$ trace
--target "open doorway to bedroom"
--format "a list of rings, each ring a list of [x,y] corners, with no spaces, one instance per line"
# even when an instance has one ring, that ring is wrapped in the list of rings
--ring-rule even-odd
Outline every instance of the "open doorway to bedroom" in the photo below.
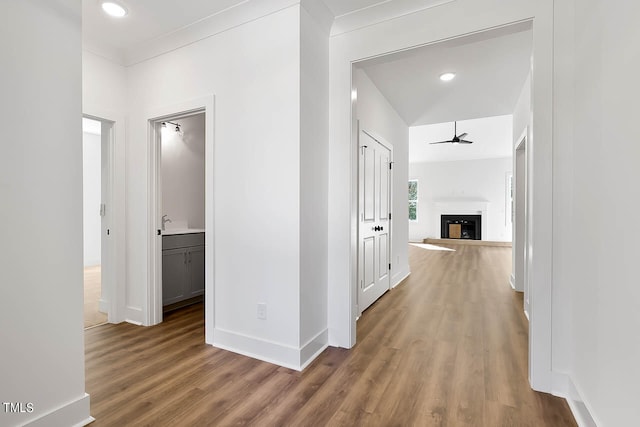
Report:
[[[110,149],[111,123],[93,118],[83,117],[83,138],[82,142],[83,164],[83,260],[84,292],[84,328],[91,328],[108,322],[109,308],[108,300],[109,288],[109,271],[108,240],[110,233],[110,216],[107,211],[112,208],[109,202],[110,188]]]

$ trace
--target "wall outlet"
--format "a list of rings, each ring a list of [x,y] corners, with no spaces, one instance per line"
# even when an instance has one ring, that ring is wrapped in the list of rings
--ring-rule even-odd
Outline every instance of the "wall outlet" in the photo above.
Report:
[[[262,320],[266,320],[267,316],[267,304],[265,303],[258,303],[257,306],[257,318]]]

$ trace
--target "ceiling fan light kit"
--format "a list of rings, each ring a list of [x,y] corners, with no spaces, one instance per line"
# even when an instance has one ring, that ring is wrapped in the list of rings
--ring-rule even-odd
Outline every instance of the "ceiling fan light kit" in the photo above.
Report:
[[[457,122],[454,122],[454,137],[450,140],[434,142],[429,143],[432,144],[440,144],[444,143],[461,144],[471,144],[474,142],[472,141],[462,139],[468,134],[465,132],[459,135],[455,135],[457,134]]]

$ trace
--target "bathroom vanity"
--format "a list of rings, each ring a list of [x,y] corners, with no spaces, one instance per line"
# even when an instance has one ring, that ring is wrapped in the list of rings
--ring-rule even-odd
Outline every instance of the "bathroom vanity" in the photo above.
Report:
[[[162,231],[162,287],[163,309],[169,310],[202,301],[204,293],[205,277],[205,237],[204,230],[198,229],[180,229]]]

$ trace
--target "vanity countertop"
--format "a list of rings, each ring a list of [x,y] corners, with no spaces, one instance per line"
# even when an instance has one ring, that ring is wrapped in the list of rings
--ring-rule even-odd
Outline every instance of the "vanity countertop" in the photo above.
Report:
[[[186,234],[203,233],[205,232],[205,229],[183,228],[179,228],[177,229],[171,229],[163,230],[162,233],[163,236],[174,235]]]

